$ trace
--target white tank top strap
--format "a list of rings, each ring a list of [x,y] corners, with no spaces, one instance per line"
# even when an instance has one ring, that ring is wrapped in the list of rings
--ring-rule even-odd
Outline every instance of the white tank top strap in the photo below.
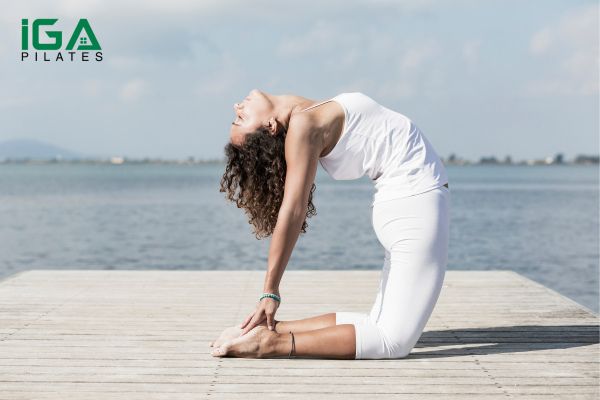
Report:
[[[331,101],[335,99],[338,96],[331,98],[318,103],[308,107],[300,111],[301,112],[305,111],[323,104]]]

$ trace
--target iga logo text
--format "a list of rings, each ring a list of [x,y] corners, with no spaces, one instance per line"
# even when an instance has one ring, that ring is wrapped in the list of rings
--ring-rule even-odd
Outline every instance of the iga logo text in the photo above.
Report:
[[[59,30],[49,30],[48,27],[53,27],[59,19],[54,18],[50,19],[34,19],[31,25],[31,38],[30,35],[30,27],[28,19],[22,19],[21,30],[21,61],[86,61],[90,61],[90,51],[96,51],[92,56],[92,61],[102,61],[103,57],[100,44],[88,20],[86,19],[80,19],[70,35],[63,52],[63,31]],[[35,51],[29,52],[30,45]]]

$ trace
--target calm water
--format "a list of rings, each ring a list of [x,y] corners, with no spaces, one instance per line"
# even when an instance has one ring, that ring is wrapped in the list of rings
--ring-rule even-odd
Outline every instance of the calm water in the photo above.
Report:
[[[242,210],[227,202],[217,188],[224,165],[188,166],[127,165],[0,165],[0,278],[25,270],[50,268],[107,269],[266,269],[269,239],[256,240]],[[452,199],[449,269],[511,269],[544,284],[598,312],[599,213],[598,166],[448,166]],[[371,226],[372,183],[367,177],[354,181],[335,181],[319,168],[314,201],[318,214],[310,219],[307,234],[300,236],[287,269],[381,269],[384,254]]]

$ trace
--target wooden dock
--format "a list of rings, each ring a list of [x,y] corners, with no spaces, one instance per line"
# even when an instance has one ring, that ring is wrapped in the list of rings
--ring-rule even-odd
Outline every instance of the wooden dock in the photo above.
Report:
[[[262,288],[264,271],[154,271],[90,270],[32,270],[0,280],[0,399],[58,399],[62,400],[241,399],[446,399],[599,399],[599,317],[578,304],[541,285],[510,271],[448,271],[441,297],[421,339],[408,358],[393,360],[248,359],[211,357],[209,344],[224,328],[240,322],[254,307]],[[369,311],[377,291],[381,271],[292,271],[286,271],[280,288],[283,300],[276,317],[280,320],[296,319],[334,311]]]

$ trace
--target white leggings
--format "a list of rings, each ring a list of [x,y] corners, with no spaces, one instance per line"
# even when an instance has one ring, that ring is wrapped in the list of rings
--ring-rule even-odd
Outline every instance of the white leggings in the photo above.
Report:
[[[442,186],[435,189],[413,196],[380,202],[373,205],[373,226],[378,239],[385,249],[385,258],[378,293],[374,304],[369,314],[355,312],[336,312],[336,325],[351,324],[355,325],[356,343],[355,359],[385,359],[406,357],[418,341],[438,299],[444,279],[447,264],[449,233],[450,190]]]

